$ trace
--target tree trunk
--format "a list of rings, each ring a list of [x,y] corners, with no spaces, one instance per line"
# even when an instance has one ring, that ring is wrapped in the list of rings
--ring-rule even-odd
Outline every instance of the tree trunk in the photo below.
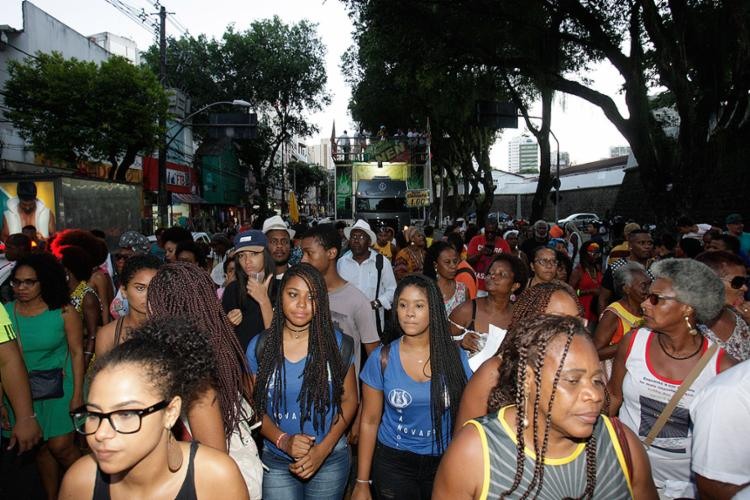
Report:
[[[552,179],[550,170],[551,164],[549,139],[551,123],[551,114],[553,90],[548,86],[544,85],[541,89],[542,113],[542,124],[540,128],[529,127],[529,130],[533,133],[537,140],[540,150],[540,168],[537,186],[532,203],[531,221],[539,220],[544,218],[544,213],[548,197],[552,187]]]

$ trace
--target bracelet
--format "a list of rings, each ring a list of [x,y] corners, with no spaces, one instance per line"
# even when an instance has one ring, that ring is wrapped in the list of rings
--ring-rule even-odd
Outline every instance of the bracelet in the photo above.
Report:
[[[277,439],[275,443],[276,448],[280,449],[281,451],[281,447],[280,444],[281,440],[288,436],[289,435],[285,432],[284,432],[277,437]]]
[[[84,354],[87,355],[93,355],[94,353],[95,352],[84,351]]]
[[[23,417],[19,417],[18,420],[27,419],[36,419],[37,417],[36,413],[34,413],[28,416]]]
[[[355,479],[357,483],[368,484],[372,484],[372,480],[363,480],[361,479],[357,478]]]

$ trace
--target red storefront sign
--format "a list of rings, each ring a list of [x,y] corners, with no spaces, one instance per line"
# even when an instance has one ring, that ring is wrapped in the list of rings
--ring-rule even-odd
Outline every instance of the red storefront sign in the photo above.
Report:
[[[189,194],[193,192],[193,185],[197,182],[193,173],[193,169],[189,166],[174,163],[167,161],[167,189],[169,192]],[[151,157],[143,157],[143,175],[144,189],[151,191],[158,191],[159,183],[158,159]]]

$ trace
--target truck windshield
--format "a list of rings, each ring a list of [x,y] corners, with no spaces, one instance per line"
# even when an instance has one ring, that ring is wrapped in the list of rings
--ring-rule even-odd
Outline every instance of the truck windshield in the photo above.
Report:
[[[406,203],[404,198],[357,198],[356,204],[358,213],[359,212],[407,211]]]

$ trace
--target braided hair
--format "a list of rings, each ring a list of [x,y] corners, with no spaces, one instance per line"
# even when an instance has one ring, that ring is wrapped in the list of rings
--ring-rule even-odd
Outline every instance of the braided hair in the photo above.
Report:
[[[215,285],[206,271],[192,264],[181,262],[172,262],[161,267],[149,284],[147,295],[147,302],[150,315],[155,318],[182,316],[187,318],[199,329],[207,334],[213,351],[216,364],[216,381],[225,434],[228,438],[236,428],[239,421],[247,418],[242,408],[242,395],[249,399],[249,375],[246,359],[233,328],[229,322],[219,302],[215,292]]]
[[[254,394],[255,413],[260,417],[267,413],[268,393],[272,389],[271,413],[276,414],[285,410],[287,403],[285,397],[286,375],[285,371],[283,333],[286,320],[283,309],[283,294],[290,280],[295,277],[303,280],[310,291],[312,298],[313,315],[309,326],[307,358],[303,372],[301,389],[297,398],[301,413],[299,421],[301,432],[306,421],[310,421],[316,431],[324,428],[327,414],[332,407],[337,416],[343,416],[341,403],[344,387],[344,379],[348,370],[340,356],[330,312],[328,293],[323,277],[319,271],[310,264],[302,263],[291,267],[285,273],[279,287],[279,305],[275,310],[270,328],[265,333],[264,347],[258,359],[258,372],[256,376],[256,390]]]
[[[532,287],[528,288],[521,293],[518,300],[513,307],[511,325],[515,324],[526,318],[538,315],[545,312],[554,293],[558,291],[562,291],[568,293],[575,302],[579,312],[579,317],[584,317],[585,312],[575,292],[571,286],[566,283],[556,280],[539,284]]]
[[[509,489],[502,494],[500,498],[506,498],[515,492],[522,482],[526,459],[525,446],[524,421],[533,425],[535,461],[533,476],[527,489],[520,498],[524,499],[538,496],[542,489],[544,477],[544,463],[548,445],[552,408],[564,363],[574,336],[579,335],[591,342],[590,336],[579,318],[543,314],[512,325],[509,335],[512,341],[504,344],[501,351],[503,362],[499,368],[499,380],[490,395],[490,405],[496,408],[515,404],[516,412],[516,439],[517,449],[516,472],[513,483]],[[544,433],[540,445],[540,407],[543,367],[547,359],[548,349],[553,340],[560,336],[565,336],[562,354],[552,382],[550,397],[546,410]],[[592,434],[586,441],[586,486],[581,498],[592,499],[596,485],[596,437]],[[533,422],[527,414],[527,395],[525,389],[527,382],[527,367],[532,369],[536,387],[536,393],[533,405]]]
[[[431,367],[431,375],[430,402],[435,439],[434,444],[441,455],[443,451],[443,421],[447,418],[447,429],[452,429],[458,412],[461,396],[467,381],[458,349],[450,336],[446,312],[441,295],[434,281],[421,274],[410,274],[403,278],[399,283],[394,295],[393,303],[398,307],[400,296],[407,287],[412,286],[422,289],[427,297],[429,317],[429,356],[428,361]],[[404,335],[398,320],[398,314],[393,314],[391,333],[395,340]]]

